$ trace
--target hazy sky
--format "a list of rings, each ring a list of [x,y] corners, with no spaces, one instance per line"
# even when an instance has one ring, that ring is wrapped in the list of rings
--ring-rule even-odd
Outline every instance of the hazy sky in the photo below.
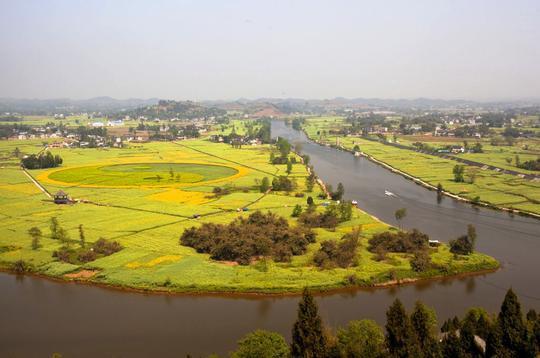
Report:
[[[0,0],[0,97],[51,98],[85,98],[97,96],[185,99],[224,99],[270,97],[332,98],[337,96],[354,97],[410,98],[416,97],[481,99],[540,98],[540,0],[518,1],[475,0],[377,1],[133,1],[46,1]]]

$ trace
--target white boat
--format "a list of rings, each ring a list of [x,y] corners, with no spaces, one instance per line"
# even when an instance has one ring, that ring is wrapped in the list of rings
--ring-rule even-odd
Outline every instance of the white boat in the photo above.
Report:
[[[395,196],[395,194],[387,190],[385,190],[385,195],[390,196]]]
[[[353,200],[351,201],[352,205],[356,205],[359,203],[355,200]]]

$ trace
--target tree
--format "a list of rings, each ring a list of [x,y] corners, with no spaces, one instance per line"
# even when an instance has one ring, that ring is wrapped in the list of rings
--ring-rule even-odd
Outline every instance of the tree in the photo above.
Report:
[[[415,343],[416,337],[408,316],[403,305],[399,299],[396,299],[386,313],[387,321],[385,326],[386,331],[385,343],[391,357],[414,357],[419,356],[419,351],[418,347]]]
[[[270,187],[270,182],[268,178],[269,177],[264,177],[261,182],[260,187],[260,192],[264,193],[267,192]]]
[[[13,155],[17,158],[19,158],[21,154],[21,152],[19,148],[17,147],[16,147],[13,152]]]
[[[68,232],[63,228],[61,227],[59,227],[57,233],[57,239],[61,242],[67,245],[69,245],[69,240],[70,240]]]
[[[472,245],[473,250],[475,247],[477,236],[475,227],[471,224],[470,223],[467,227],[467,235],[469,240]]]
[[[520,159],[519,155],[516,154],[515,156],[515,160],[514,160],[516,168],[517,167],[521,166],[520,165]]]
[[[301,205],[297,204],[296,205],[293,210],[292,215],[292,217],[299,217],[302,212],[302,208]]]
[[[479,169],[475,167],[471,167],[467,170],[466,175],[470,184],[474,184],[478,173]]]
[[[314,201],[312,197],[310,196],[308,196],[307,201],[308,208],[312,208],[310,207],[314,206]]]
[[[406,217],[407,213],[407,212],[406,208],[402,208],[395,211],[395,217],[399,224],[400,230],[401,228],[401,220]]]
[[[455,182],[464,182],[464,172],[465,166],[456,164],[453,169],[454,179]]]
[[[457,335],[456,330],[452,330],[447,332],[443,339],[441,343],[441,349],[443,357],[448,358],[458,358],[467,357],[463,351],[460,340]]]
[[[52,217],[50,223],[51,239],[58,239],[59,237],[58,238],[59,223],[56,217]]]
[[[248,334],[238,342],[238,349],[230,355],[234,358],[249,358],[253,357],[270,358],[284,358],[289,357],[289,349],[284,338],[280,334],[262,330],[257,330]]]
[[[312,192],[315,184],[315,176],[312,172],[307,178],[306,176],[306,187],[308,192]]]
[[[31,246],[33,250],[37,250],[40,246],[40,241],[42,237],[42,233],[40,229],[39,228],[34,226],[35,227],[30,228],[28,232],[32,239]]]
[[[337,333],[337,346],[341,357],[366,358],[374,358],[383,357],[384,353],[384,335],[380,327],[374,321],[365,319],[366,320],[352,321],[344,328],[340,328]]]
[[[475,357],[479,358],[483,356],[481,348],[477,345],[474,336],[475,336],[475,332],[473,324],[471,321],[465,321],[462,325],[460,332],[460,344],[461,348],[465,355],[469,357]]]
[[[294,324],[292,332],[291,356],[296,357],[304,357],[308,358],[325,357],[327,350],[327,342],[324,333],[322,320],[319,315],[317,305],[308,289],[304,289],[303,294],[298,306],[298,315],[297,320]]]
[[[85,239],[85,235],[84,231],[83,226],[81,223],[79,226],[79,242],[81,247],[84,248],[86,245]]]
[[[291,174],[292,170],[292,163],[290,159],[288,159],[287,162],[287,166],[286,170],[287,174]]]
[[[518,356],[525,356],[527,341],[527,330],[522,316],[521,307],[517,297],[511,288],[506,292],[498,317],[498,322],[502,332],[501,340],[504,347]]]
[[[173,170],[171,166],[169,169],[170,180],[173,180],[175,175]]]
[[[437,321],[435,313],[433,309],[431,309],[419,301],[417,301],[413,312],[411,315],[411,323],[421,350],[424,354],[425,357],[442,357],[438,342],[436,335],[437,331]]]
[[[305,166],[309,166],[310,162],[310,156],[308,155],[302,155],[303,162]]]
[[[414,254],[410,261],[411,268],[416,272],[422,272],[426,271],[431,268],[432,265],[431,261],[431,257],[429,256],[429,252],[426,250],[419,250],[414,253]]]
[[[340,181],[340,183],[338,183],[337,189],[335,192],[331,192],[331,191],[332,190],[328,189],[331,193],[331,195],[332,199],[338,201],[342,200],[345,190],[343,185]]]
[[[476,142],[472,149],[473,152],[476,153],[482,153],[483,151],[482,144],[480,142]]]
[[[510,353],[505,348],[502,343],[502,334],[500,325],[498,323],[491,326],[488,333],[486,340],[486,348],[485,357],[498,357],[503,358],[510,357]]]

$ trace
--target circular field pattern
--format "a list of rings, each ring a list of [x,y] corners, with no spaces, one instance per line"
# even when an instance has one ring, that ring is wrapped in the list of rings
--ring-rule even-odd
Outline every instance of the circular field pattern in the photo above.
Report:
[[[227,166],[208,164],[184,163],[131,163],[129,164],[122,164],[78,167],[59,170],[48,175],[49,179],[62,183],[95,186],[157,186],[196,183],[220,179],[232,176],[238,173],[238,170]]]

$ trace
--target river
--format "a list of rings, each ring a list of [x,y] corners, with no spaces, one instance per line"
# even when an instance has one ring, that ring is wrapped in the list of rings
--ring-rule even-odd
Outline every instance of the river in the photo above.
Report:
[[[187,353],[200,357],[215,352],[223,355],[234,349],[237,340],[246,333],[258,328],[280,332],[289,338],[296,311],[298,297],[258,297],[146,295],[71,283],[60,283],[45,279],[0,274],[0,305],[2,312],[0,323],[0,356],[42,357],[58,351],[67,357],[115,356],[119,357],[156,356],[181,356]],[[479,209],[450,198],[438,202],[436,194],[365,159],[309,142],[303,133],[294,130],[275,120],[272,125],[272,134],[302,144],[302,152],[309,155],[317,173],[322,179],[336,187],[338,182],[344,183],[347,199],[356,199],[364,210],[386,222],[396,224],[393,213],[396,209],[406,207],[408,213],[402,224],[406,228],[415,227],[438,239],[446,241],[465,233],[467,224],[476,225],[478,236],[477,249],[501,260],[502,268],[491,274],[433,281],[382,289],[363,289],[317,296],[323,320],[333,328],[354,319],[371,318],[384,325],[386,308],[398,296],[410,309],[416,300],[421,300],[436,309],[440,321],[455,315],[461,315],[471,306],[481,306],[493,312],[498,310],[506,290],[511,286],[517,292],[524,308],[540,308],[540,221],[486,209]],[[396,197],[385,196],[385,189],[395,193]]]

